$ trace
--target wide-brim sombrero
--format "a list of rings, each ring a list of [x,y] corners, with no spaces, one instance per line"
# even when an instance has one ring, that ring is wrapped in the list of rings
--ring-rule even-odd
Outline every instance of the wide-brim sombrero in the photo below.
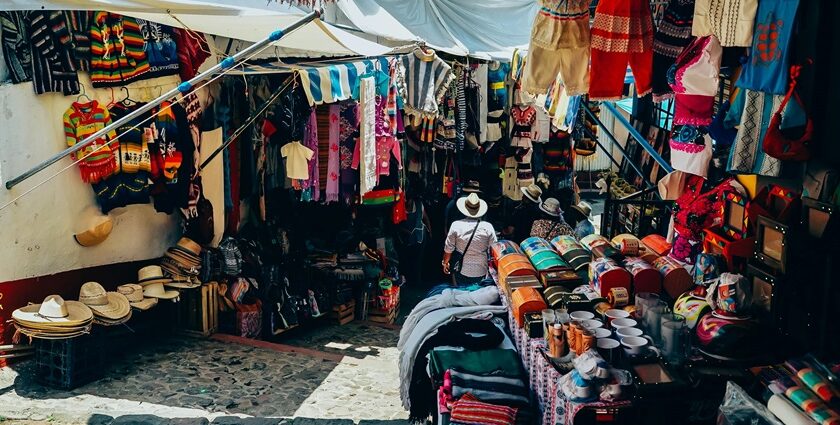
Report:
[[[106,295],[108,302],[107,304],[99,305],[86,304],[93,312],[94,316],[112,320],[118,320],[123,318],[130,314],[131,308],[129,302],[125,296],[116,292],[107,292]]]
[[[76,301],[65,300],[64,303],[68,313],[66,317],[46,317],[40,314],[39,311],[41,304],[32,304],[25,306],[13,311],[12,316],[14,320],[35,326],[42,324],[47,324],[58,327],[74,327],[82,325],[93,319],[93,313],[91,309],[83,303]]]

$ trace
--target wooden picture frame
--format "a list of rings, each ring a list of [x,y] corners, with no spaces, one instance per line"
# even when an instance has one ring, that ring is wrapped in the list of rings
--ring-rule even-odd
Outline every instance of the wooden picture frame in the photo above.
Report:
[[[748,225],[748,198],[737,193],[733,192],[727,192],[724,200],[723,221],[722,228],[726,235],[733,239],[742,239],[746,238],[749,232]]]
[[[754,255],[753,257],[756,261],[781,274],[786,273],[790,241],[790,227],[764,216],[759,216],[756,225],[756,239]]]
[[[821,239],[826,235],[835,231],[836,223],[835,215],[838,209],[833,204],[822,202],[812,198],[802,197],[802,222],[803,230],[813,238]]]

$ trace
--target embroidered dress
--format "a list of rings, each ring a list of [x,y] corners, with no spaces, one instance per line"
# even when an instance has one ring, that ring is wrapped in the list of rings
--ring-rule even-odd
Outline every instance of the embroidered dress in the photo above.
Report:
[[[79,164],[82,180],[89,183],[98,182],[117,172],[117,163],[114,152],[118,150],[118,144],[116,140],[117,133],[112,130],[104,136],[97,139],[72,155],[74,161],[80,158],[84,158]],[[63,115],[64,131],[68,146],[72,146],[98,131],[104,128],[112,122],[109,111],[100,105],[97,100],[86,103],[74,102]]]
[[[692,40],[691,32],[694,10],[694,0],[670,0],[654,35],[653,53],[653,73],[652,77],[653,99],[655,103],[673,97],[673,92],[668,84],[666,75],[680,53]]]
[[[591,45],[590,100],[614,100],[622,97],[627,64],[631,68],[638,96],[643,96],[651,91],[653,48],[653,28],[649,0],[601,0],[596,7],[595,17],[591,32]]]
[[[33,79],[33,86],[36,93],[58,92],[67,95],[79,93],[80,89],[76,65],[72,55],[71,35],[64,19],[64,14],[60,11],[33,11],[28,14],[29,22],[28,29],[32,51]]]
[[[2,55],[9,71],[9,77],[14,84],[32,80],[32,53],[29,41],[29,34],[27,20],[27,16],[28,12],[22,11],[0,11],[0,41],[2,44]]]
[[[758,6],[758,0],[695,0],[694,17],[692,25],[692,35],[699,37],[711,35],[715,35],[723,47],[748,47],[752,45],[754,23]]]
[[[716,37],[712,35],[695,39],[678,57],[667,76],[669,84],[675,93],[675,107],[674,124],[708,125],[712,122],[715,97],[719,88],[719,78],[722,49]]]
[[[545,94],[559,72],[570,95],[585,94],[589,87],[588,68],[590,48],[589,9],[591,0],[540,0],[540,9],[533,23],[528,52],[528,59],[525,64],[522,88],[525,92],[536,94]]]
[[[532,145],[532,137],[533,127],[536,121],[536,110],[531,106],[524,107],[518,106],[511,110],[511,115],[513,122],[510,147],[514,150],[513,154],[517,162],[517,178],[519,187],[526,187],[534,182],[531,160],[533,154]]]
[[[754,31],[754,39],[749,57],[737,82],[737,87],[773,94],[782,95],[786,93],[788,86],[789,67],[788,58],[790,51],[789,46],[795,22],[799,0],[764,0],[759,4]]]
[[[100,11],[95,13],[91,26],[91,64],[90,75],[93,86],[98,87],[120,86],[140,78],[144,74],[148,73],[150,68],[144,48],[144,40],[141,34],[139,25],[135,19],[108,12]]]
[[[711,139],[705,131],[698,127],[689,125],[686,125],[675,129],[669,143],[671,152],[670,157],[671,164],[674,169],[703,177],[707,177],[709,165],[713,154]]]

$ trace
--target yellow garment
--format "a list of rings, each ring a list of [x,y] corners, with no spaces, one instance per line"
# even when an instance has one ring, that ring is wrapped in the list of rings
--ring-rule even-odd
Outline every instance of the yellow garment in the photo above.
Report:
[[[281,156],[286,159],[286,165],[287,177],[291,179],[305,180],[309,179],[308,162],[314,155],[314,151],[304,146],[298,141],[294,141],[281,147]]]

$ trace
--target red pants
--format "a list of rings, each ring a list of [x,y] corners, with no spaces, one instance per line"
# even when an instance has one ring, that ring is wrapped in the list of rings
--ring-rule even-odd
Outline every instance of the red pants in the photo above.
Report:
[[[591,32],[590,100],[612,100],[622,98],[624,79],[628,63],[632,71],[638,95],[643,96],[651,91],[653,52],[653,26],[648,0],[601,0],[596,8],[595,17]]]

